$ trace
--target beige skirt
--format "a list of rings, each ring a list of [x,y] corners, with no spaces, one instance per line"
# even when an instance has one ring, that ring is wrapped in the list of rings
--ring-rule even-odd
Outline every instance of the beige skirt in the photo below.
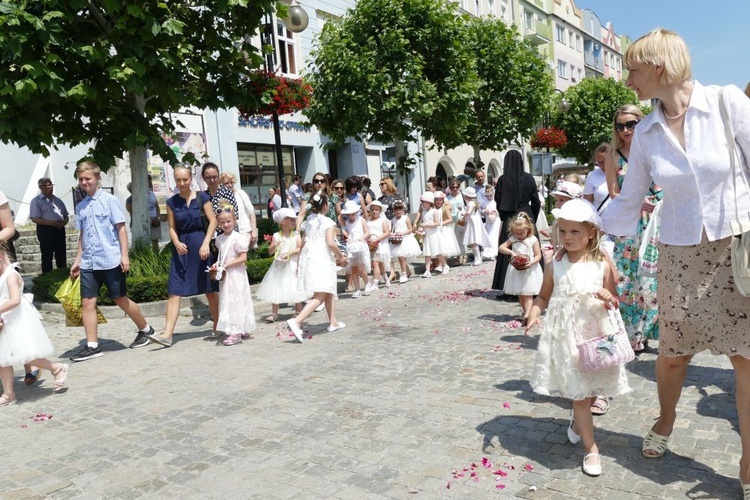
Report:
[[[659,243],[658,291],[660,337],[659,342],[659,353],[668,356],[692,355],[708,349],[714,354],[739,355],[750,359],[750,322],[747,317],[750,312],[750,298],[744,298],[736,290],[733,279],[730,256],[730,237],[710,243],[704,234],[701,244],[690,246],[675,246]]]

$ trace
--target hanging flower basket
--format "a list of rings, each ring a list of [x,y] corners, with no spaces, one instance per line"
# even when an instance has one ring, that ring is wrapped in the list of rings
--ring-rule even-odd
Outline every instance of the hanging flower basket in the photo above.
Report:
[[[249,73],[244,84],[245,89],[251,96],[256,98],[258,104],[239,107],[242,116],[269,115],[276,111],[278,115],[288,114],[303,110],[309,106],[312,95],[312,87],[303,80],[286,77],[262,70]]]
[[[566,146],[567,142],[567,138],[564,131],[555,127],[548,128],[540,128],[535,135],[531,138],[530,145],[534,148],[540,149],[544,148],[555,149],[560,149]]]

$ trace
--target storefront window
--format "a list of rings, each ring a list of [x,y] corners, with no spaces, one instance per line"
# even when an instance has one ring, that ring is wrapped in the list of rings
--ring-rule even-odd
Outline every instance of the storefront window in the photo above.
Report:
[[[275,148],[273,146],[249,144],[238,144],[238,157],[241,188],[246,192],[257,210],[263,210],[267,203],[269,189],[279,185],[278,173]],[[285,186],[289,186],[295,172],[292,147],[282,147],[282,155],[284,168]]]

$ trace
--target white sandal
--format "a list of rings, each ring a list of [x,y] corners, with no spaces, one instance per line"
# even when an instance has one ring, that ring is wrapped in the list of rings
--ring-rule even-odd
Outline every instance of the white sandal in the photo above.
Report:
[[[643,439],[642,450],[642,454],[645,458],[654,459],[663,457],[668,448],[668,443],[670,436],[664,436],[656,433],[652,428]],[[647,451],[652,451],[656,453],[647,453]]]
[[[602,475],[602,469],[601,456],[597,453],[588,453],[584,458],[582,464],[582,468],[584,473],[590,476],[595,477]],[[585,462],[590,457],[597,457],[599,463],[596,465],[590,465]]]

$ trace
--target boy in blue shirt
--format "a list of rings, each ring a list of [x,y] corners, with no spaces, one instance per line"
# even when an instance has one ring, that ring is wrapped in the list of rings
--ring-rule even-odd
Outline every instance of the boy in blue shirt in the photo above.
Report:
[[[99,188],[101,171],[98,165],[92,162],[82,162],[77,166],[76,173],[79,185],[86,195],[76,208],[76,225],[80,232],[76,259],[70,271],[71,277],[81,276],[82,317],[87,343],[70,360],[78,362],[102,356],[103,352],[98,342],[96,305],[99,289],[105,285],[111,298],[134,322],[138,329],[137,336],[130,348],[145,346],[149,343],[148,336],[154,333],[153,328],[149,326],[138,305],[127,297],[125,275],[129,269],[128,240],[125,226],[126,218],[117,198]]]

